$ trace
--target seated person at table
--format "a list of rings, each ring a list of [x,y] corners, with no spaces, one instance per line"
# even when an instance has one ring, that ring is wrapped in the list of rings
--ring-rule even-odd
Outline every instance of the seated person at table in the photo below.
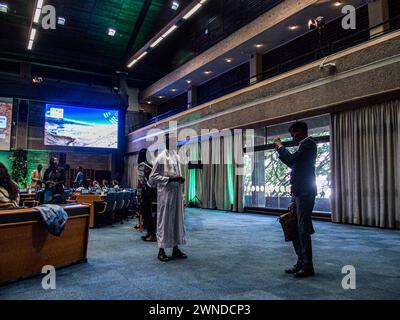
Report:
[[[13,208],[18,207],[19,199],[18,189],[18,185],[12,180],[5,166],[0,162],[0,208]]]
[[[109,185],[108,180],[104,179],[102,181],[101,187],[103,190],[104,191],[108,191],[109,187]]]
[[[33,170],[31,174],[31,188],[39,188],[41,187],[43,178],[42,171],[43,166],[40,163],[37,167],[37,169]]]
[[[80,183],[80,186],[75,190],[78,192],[80,192],[85,189],[89,189],[90,185],[90,180],[86,180],[88,179],[84,180]]]
[[[44,203],[48,203],[56,200],[56,198],[60,198],[60,196],[64,194],[64,188],[63,186],[65,182],[65,169],[59,166],[59,161],[57,157],[51,157],[49,164],[49,168],[46,169],[44,176],[43,182],[45,185],[44,199]]]
[[[91,185],[91,187],[97,189],[101,189],[101,188],[99,184],[96,180],[94,180]]]
[[[113,180],[112,183],[112,188],[114,188],[116,190],[120,189],[119,188],[119,182],[117,180]]]

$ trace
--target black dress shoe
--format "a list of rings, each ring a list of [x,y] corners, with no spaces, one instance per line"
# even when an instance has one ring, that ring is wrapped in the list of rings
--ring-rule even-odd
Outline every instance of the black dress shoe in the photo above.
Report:
[[[314,269],[311,265],[311,267],[307,267],[303,266],[303,268],[299,271],[294,274],[294,277],[297,278],[303,278],[313,276],[315,275]]]
[[[301,262],[297,262],[294,266],[288,269],[285,269],[285,273],[290,274],[294,274],[298,272],[302,269],[303,265]]]
[[[187,255],[183,253],[183,252],[178,249],[174,249],[172,255],[173,258],[182,259],[186,259],[187,257]]]
[[[164,251],[163,253],[159,253],[158,255],[158,259],[163,262],[167,262],[171,260],[165,253]]]

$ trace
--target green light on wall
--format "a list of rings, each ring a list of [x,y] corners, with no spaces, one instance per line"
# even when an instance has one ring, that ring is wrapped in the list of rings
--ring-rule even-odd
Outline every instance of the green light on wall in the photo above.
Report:
[[[189,178],[188,195],[188,200],[189,202],[193,200],[195,198],[196,194],[196,171],[194,170],[189,170]]]
[[[234,188],[233,171],[233,164],[228,164],[227,167],[227,172],[228,186],[229,200],[231,205],[235,204],[234,203]]]

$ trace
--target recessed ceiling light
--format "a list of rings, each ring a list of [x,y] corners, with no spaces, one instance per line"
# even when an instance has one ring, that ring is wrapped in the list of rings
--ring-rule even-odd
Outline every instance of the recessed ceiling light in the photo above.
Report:
[[[212,73],[212,71],[206,70],[208,71],[204,71],[204,74],[208,75]]]
[[[67,20],[63,17],[58,17],[58,21],[57,19],[59,25],[65,25],[65,21]]]
[[[265,45],[260,43],[258,44],[256,44],[255,47],[257,48],[261,48]]]
[[[199,3],[191,9],[184,17],[183,15],[183,19],[185,20],[189,19],[192,15],[200,9],[202,5],[203,4]]]
[[[136,59],[138,60],[142,59],[142,58],[148,54],[148,53],[149,52],[145,51]]]
[[[153,48],[157,46],[164,38],[163,37],[159,37],[155,42],[150,45],[151,48]]]
[[[150,101],[145,102],[150,105],[152,102]]]
[[[114,35],[115,37],[116,31],[116,30],[112,28],[109,28],[108,31],[108,35],[113,37]]]
[[[32,28],[30,36],[30,39],[28,40],[33,41],[35,40],[36,33],[38,31],[34,28]]]
[[[43,5],[43,0],[38,0],[34,16],[33,22],[37,24],[39,23],[39,19],[41,14],[41,10]]]
[[[8,4],[4,3],[0,3],[0,12],[5,13],[9,12],[8,11]]]
[[[29,40],[28,47],[27,49],[30,50],[32,50],[33,44],[33,40]]]
[[[231,58],[227,58],[226,57],[225,62],[230,63],[234,60]]]
[[[186,80],[187,85],[188,84],[191,84],[193,82],[190,80]]]
[[[178,90],[174,88],[170,90],[173,92],[176,92]]]
[[[342,5],[342,2],[340,1],[336,1],[334,4],[334,6],[338,6],[337,7]]]
[[[176,29],[177,29],[177,25],[172,25],[174,26],[170,27],[171,28],[167,30],[161,37],[164,38],[166,37]]]
[[[137,61],[139,60],[135,59],[130,63],[129,63],[127,67],[130,68],[136,63],[137,63]]]
[[[161,95],[157,97],[160,99],[163,99],[165,97]]]
[[[300,27],[297,25],[293,25],[289,26],[289,29],[293,31],[294,30],[298,29]]]

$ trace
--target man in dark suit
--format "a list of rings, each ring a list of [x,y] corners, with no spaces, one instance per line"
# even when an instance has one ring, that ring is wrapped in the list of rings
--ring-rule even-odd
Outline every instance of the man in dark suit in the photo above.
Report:
[[[290,206],[295,205],[297,215],[298,229],[298,238],[293,241],[293,245],[298,258],[297,263],[291,268],[284,271],[287,273],[292,274],[296,277],[300,278],[314,275],[312,252],[311,234],[313,234],[314,230],[311,217],[317,192],[315,174],[315,165],[317,153],[317,147],[315,141],[310,137],[308,137],[308,125],[304,122],[296,122],[288,129],[294,141],[299,147],[295,153],[290,153],[283,145],[279,138],[274,141],[281,161],[291,168],[290,183],[293,202]]]

